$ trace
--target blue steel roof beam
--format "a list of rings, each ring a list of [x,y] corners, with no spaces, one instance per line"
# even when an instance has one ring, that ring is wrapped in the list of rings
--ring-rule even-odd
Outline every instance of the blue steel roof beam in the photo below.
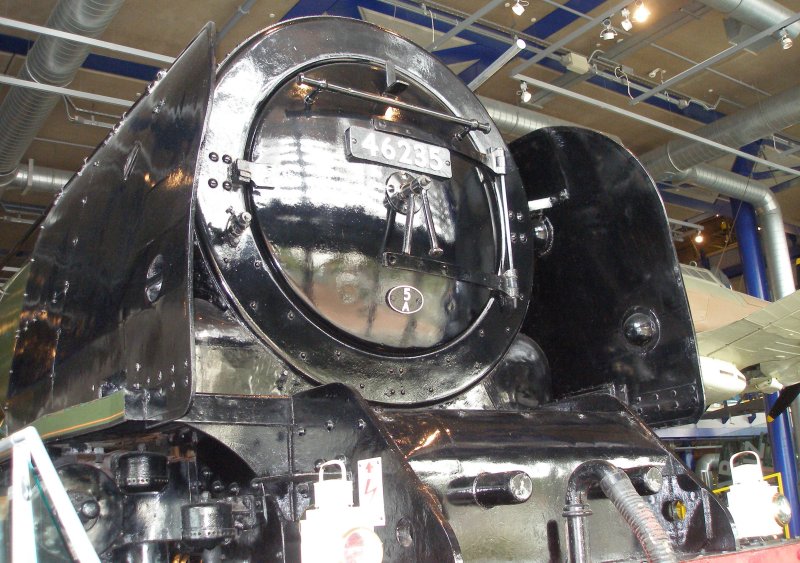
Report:
[[[103,55],[89,54],[81,68],[95,70],[119,76],[123,76],[148,82],[153,80],[161,68],[156,66],[133,62]],[[0,51],[26,56],[32,45],[32,41],[5,34],[0,34]]]
[[[649,46],[655,41],[671,33],[691,20],[709,11],[708,7],[699,2],[694,2],[682,10],[665,15],[646,30],[631,35],[621,42],[613,45],[603,53],[604,59],[619,61],[645,47]],[[552,82],[560,87],[566,87],[578,84],[588,79],[591,75],[585,74],[568,73]],[[556,97],[552,92],[540,91],[533,96],[532,102],[540,105]],[[549,4],[552,0],[545,0]],[[587,20],[590,16],[584,16]]]
[[[660,92],[713,65],[754,44],[764,38],[781,29],[791,25],[800,19],[800,14],[796,13],[788,18],[753,35],[747,39],[735,45],[728,48],[661,83],[633,99],[630,103],[634,105],[655,94]]]
[[[506,0],[492,0],[481,8],[454,26],[442,36],[425,47],[428,51],[433,52],[439,50],[444,44],[459,33],[464,30],[484,16]]]
[[[67,32],[52,28],[19,21],[4,17],[0,17],[0,27],[6,27],[55,37],[89,45],[89,46],[154,61],[168,65],[173,63],[176,58],[156,53],[109,42],[78,34]]]
[[[591,19],[586,14],[603,4],[606,0],[570,0],[562,5],[554,2],[548,2],[558,8],[540,19],[524,30],[527,34],[544,39],[554,34],[580,18]]]
[[[557,41],[553,43],[543,51],[538,53],[528,60],[514,68],[510,74],[511,75],[519,74],[534,64],[562,48],[570,42],[585,34],[591,29],[596,29],[597,25],[607,18],[615,14],[630,4],[630,0],[623,0],[623,1],[606,10],[602,11],[599,15],[594,17],[586,23]]]
[[[281,20],[286,20],[301,17],[313,16],[328,12],[339,0],[299,0],[285,15]]]
[[[529,44],[527,49],[518,55],[522,58],[538,52],[537,41],[542,41],[540,36],[553,29],[552,21],[569,18],[568,24],[579,17],[572,14],[577,11],[570,7],[570,12],[555,10],[521,33],[493,24],[488,27],[482,23],[476,23],[460,34],[461,37],[483,45],[486,50],[485,56],[473,65],[460,73],[459,78],[468,83],[505,50],[510,42],[510,37],[516,33]],[[431,25],[428,17],[422,17],[423,12],[419,4],[406,0],[360,0],[361,5],[386,15],[391,15],[419,25]],[[693,104],[685,108],[679,108],[665,98],[647,100],[648,104],[702,123],[710,123],[725,115]],[[458,23],[459,19],[450,10],[443,13],[436,12],[434,22],[437,30],[444,30]],[[627,96],[627,88],[611,80],[592,75],[589,81],[595,85]],[[551,59],[543,59],[537,64],[561,73],[567,72],[560,61],[560,57],[554,54]],[[601,4],[603,0],[571,0],[564,5],[578,5],[592,7]],[[546,28],[538,26],[546,24]]]

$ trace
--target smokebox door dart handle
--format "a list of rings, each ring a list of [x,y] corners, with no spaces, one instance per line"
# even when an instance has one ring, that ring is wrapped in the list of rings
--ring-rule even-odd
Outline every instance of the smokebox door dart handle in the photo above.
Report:
[[[412,248],[411,249],[413,230],[413,223],[416,205],[416,195],[412,193],[407,199],[407,204],[408,208],[406,213],[406,217],[402,253],[410,256]]]
[[[438,257],[442,255],[443,251],[438,245],[438,238],[436,233],[428,196],[427,191],[423,190],[421,194],[422,203],[422,207],[426,224],[428,229],[428,233],[431,247],[428,253],[430,257]]]

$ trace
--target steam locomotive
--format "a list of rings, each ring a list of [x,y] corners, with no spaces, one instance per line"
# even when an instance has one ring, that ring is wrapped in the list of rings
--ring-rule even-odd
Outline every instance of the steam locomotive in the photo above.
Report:
[[[33,424],[42,436],[93,545],[104,560],[139,561],[417,561],[675,560],[738,548],[729,513],[648,428],[698,419],[704,400],[690,315],[661,202],[649,177],[630,152],[598,133],[573,127],[539,130],[507,146],[477,98],[436,57],[396,34],[359,21],[317,17],[279,23],[251,37],[216,67],[212,26],[205,28],[167,72],[161,74],[61,193],[41,229],[28,272],[8,287],[3,310],[22,309],[10,364],[5,413],[11,431]],[[38,550],[54,561],[68,558],[43,520],[38,530]]]

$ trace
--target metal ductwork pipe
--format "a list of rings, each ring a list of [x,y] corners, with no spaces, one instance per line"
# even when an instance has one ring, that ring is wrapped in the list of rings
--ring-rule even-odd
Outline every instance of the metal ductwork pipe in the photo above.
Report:
[[[532,131],[548,127],[564,126],[577,127],[585,127],[521,107],[482,96],[478,96],[493,121],[504,136],[514,139],[521,137]],[[623,144],[618,137],[603,133],[620,144]]]
[[[58,100],[60,95],[22,88],[12,88],[0,106],[0,186],[7,185],[17,177],[17,168],[25,152]],[[89,46],[69,40],[48,36],[40,36],[28,53],[25,64],[18,74],[18,78],[50,85],[65,86],[69,84],[89,53]],[[51,28],[92,37],[100,37],[125,0],[61,0],[53,10],[45,25]]]
[[[731,147],[739,147],[800,122],[800,86],[782,92],[732,115],[720,119],[692,132],[695,134]],[[707,145],[686,139],[680,139],[668,143],[641,156],[640,160],[655,180],[668,179],[697,164],[718,158],[726,153]]]
[[[704,165],[698,165],[686,170],[675,178],[676,181],[686,181],[752,204],[757,214],[762,228],[761,237],[765,258],[769,283],[773,298],[777,300],[794,292],[795,288],[791,263],[780,206],[773,193],[766,185],[743,176]]]
[[[703,4],[753,28],[760,31],[780,23],[794,15],[793,11],[772,0],[700,0]],[[785,28],[788,34],[793,38],[800,34],[800,21]],[[778,32],[773,35],[778,38]]]
[[[26,192],[30,191],[37,192],[49,192],[54,194],[60,191],[71,178],[74,174],[74,172],[41,166],[18,167],[14,176],[10,182],[5,186],[5,189],[20,189]]]
[[[481,96],[478,96],[491,118],[503,134],[516,138],[520,137],[532,131],[546,127],[561,126],[577,126],[571,123],[507,103]]]

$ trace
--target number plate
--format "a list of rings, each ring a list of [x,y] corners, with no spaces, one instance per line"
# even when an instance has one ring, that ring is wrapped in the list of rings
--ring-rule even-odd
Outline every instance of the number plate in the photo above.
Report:
[[[345,139],[348,154],[354,157],[389,165],[404,169],[427,173],[431,175],[447,178],[452,178],[450,154],[448,149],[399,136],[376,131],[371,129],[353,126],[347,129]]]

